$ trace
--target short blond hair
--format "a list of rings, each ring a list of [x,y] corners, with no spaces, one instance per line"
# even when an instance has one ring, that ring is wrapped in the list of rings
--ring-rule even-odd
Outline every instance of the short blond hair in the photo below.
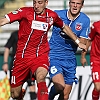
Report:
[[[84,0],[82,0],[82,6],[84,4]],[[71,0],[68,1],[71,2]]]

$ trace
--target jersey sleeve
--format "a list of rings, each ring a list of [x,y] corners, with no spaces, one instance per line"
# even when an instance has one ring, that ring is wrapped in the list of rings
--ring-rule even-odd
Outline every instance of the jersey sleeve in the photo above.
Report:
[[[79,37],[86,38],[87,39],[90,32],[90,19],[88,18],[83,19],[86,21],[83,22],[83,26],[81,27],[83,27]]]
[[[23,8],[19,8],[19,9],[11,12],[5,15],[5,16],[9,21],[11,23],[15,21],[19,21],[23,18],[24,18],[26,10],[26,8],[24,6]]]
[[[94,22],[92,26],[91,25],[91,30],[89,34],[89,39],[93,40],[96,34],[96,28],[94,24]]]

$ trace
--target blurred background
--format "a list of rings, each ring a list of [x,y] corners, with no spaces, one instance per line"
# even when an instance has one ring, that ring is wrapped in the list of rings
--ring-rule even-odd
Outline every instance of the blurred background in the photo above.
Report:
[[[76,54],[78,67],[77,70],[77,75],[79,79],[79,84],[75,87],[78,88],[74,91],[77,91],[77,93],[75,97],[73,95],[74,99],[69,99],[72,100],[91,100],[91,97],[88,96],[91,95],[91,92],[89,92],[90,86],[92,89],[91,85],[92,86],[91,78],[89,64],[89,51],[86,56],[88,63],[88,67],[87,65],[85,69],[83,69],[80,63],[80,50],[79,48]],[[4,15],[21,7],[28,6],[32,6],[33,4],[33,0],[0,0],[0,17],[4,17]],[[3,58],[4,50],[4,46],[7,41],[7,40],[10,36],[10,35],[13,31],[18,30],[18,24],[19,23],[15,22],[11,24],[10,24],[0,27],[0,70],[2,70]],[[82,11],[88,15],[91,21],[91,25],[94,21],[96,21],[100,19],[100,1],[98,0],[85,0],[84,4],[84,8],[83,6]],[[64,9],[68,8],[68,4],[69,0],[49,0],[48,7],[49,8],[53,10],[57,10]],[[51,29],[53,28],[51,28],[48,35],[48,41],[51,35]],[[84,94],[85,92],[84,97],[80,96],[82,95],[80,94],[84,92]],[[85,89],[87,85],[86,81],[87,82],[89,83],[89,86]],[[50,86],[50,82],[47,80],[48,86]],[[10,61],[10,56],[9,58],[9,63]],[[30,99],[27,98],[28,99],[25,100],[30,100]],[[73,93],[74,89],[73,89],[72,93]],[[84,78],[82,77],[87,76]],[[89,79],[89,80],[87,79],[88,77]],[[50,78],[46,78],[48,79]],[[83,78],[83,82],[82,80]],[[90,80],[90,84],[89,82]],[[57,100],[56,98],[55,100]],[[80,87],[81,86],[83,87]]]

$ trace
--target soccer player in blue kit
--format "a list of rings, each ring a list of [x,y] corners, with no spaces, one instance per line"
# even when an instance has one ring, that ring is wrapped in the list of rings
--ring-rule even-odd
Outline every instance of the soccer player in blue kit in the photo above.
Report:
[[[53,100],[56,95],[59,94],[60,94],[58,100],[68,100],[69,96],[70,93],[72,88],[73,82],[77,82],[77,80],[76,75],[75,77],[76,71],[77,63],[75,54],[77,50],[77,46],[78,47],[73,40],[62,31],[61,30],[61,29],[55,26],[54,26],[52,31],[52,35],[49,42],[50,44],[50,55],[49,53],[50,59],[50,67],[49,71],[50,77],[52,81],[55,84],[51,87],[49,95],[49,100]],[[69,9],[63,10],[55,10],[55,11],[60,17],[64,22],[65,24],[69,25],[69,26],[82,43],[86,44],[86,42],[88,38],[88,34],[90,30],[90,20],[88,16],[82,12],[81,11],[82,6],[83,8],[84,0],[70,0],[69,3]],[[82,50],[81,57],[81,64],[82,62],[82,55],[84,52],[84,50]]]

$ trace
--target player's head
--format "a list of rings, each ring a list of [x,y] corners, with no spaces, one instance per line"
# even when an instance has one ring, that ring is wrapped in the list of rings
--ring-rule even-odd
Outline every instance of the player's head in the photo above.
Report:
[[[46,7],[48,3],[48,0],[33,0],[33,4],[35,12],[38,14],[43,14]]]
[[[84,1],[85,0],[70,0],[69,3],[69,10],[72,16],[77,16],[80,12],[81,8],[83,7]]]

